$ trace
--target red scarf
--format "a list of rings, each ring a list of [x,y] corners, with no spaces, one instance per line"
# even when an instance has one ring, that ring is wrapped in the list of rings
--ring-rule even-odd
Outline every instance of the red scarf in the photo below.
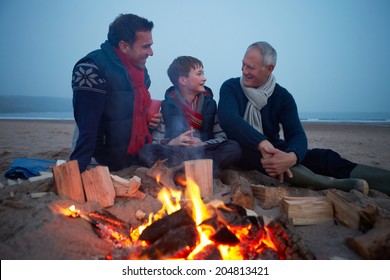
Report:
[[[134,102],[132,130],[131,137],[127,152],[128,154],[135,155],[140,151],[144,144],[152,142],[152,137],[150,133],[147,125],[146,110],[150,106],[151,102],[151,97],[149,92],[147,88],[144,83],[144,71],[136,68],[132,64],[126,56],[118,49],[114,48],[119,57],[123,63],[125,65],[134,90]]]
[[[198,106],[202,106],[204,104],[200,105],[199,102],[199,96],[196,96],[195,99],[191,105],[193,105],[193,109],[183,98],[178,97],[175,91],[171,94],[171,95],[175,101],[178,106],[180,107],[190,127],[192,127],[195,129],[200,130],[202,126],[203,122],[203,117],[201,113],[198,112],[200,112],[202,108]]]

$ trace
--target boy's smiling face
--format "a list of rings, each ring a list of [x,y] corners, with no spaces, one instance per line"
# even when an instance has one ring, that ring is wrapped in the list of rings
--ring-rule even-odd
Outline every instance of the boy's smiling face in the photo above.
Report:
[[[204,70],[203,67],[196,65],[195,67],[190,69],[190,71],[188,75],[188,77],[180,77],[181,79],[181,85],[189,91],[193,92],[197,94],[205,91],[205,87],[204,86],[207,79],[206,78],[204,74]]]

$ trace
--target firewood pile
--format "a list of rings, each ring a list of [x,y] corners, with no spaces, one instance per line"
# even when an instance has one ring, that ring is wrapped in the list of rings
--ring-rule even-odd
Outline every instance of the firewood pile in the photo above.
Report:
[[[133,241],[127,232],[135,228],[128,225],[127,230],[117,229],[131,246],[117,246],[117,249],[109,254],[107,258],[122,259],[152,259],[185,258],[192,253],[192,259],[222,259],[221,253],[217,249],[217,245],[234,245],[239,242],[244,259],[316,259],[314,255],[295,231],[295,226],[310,225],[336,221],[344,226],[361,230],[361,236],[347,238],[346,244],[365,259],[381,259],[390,257],[390,207],[386,205],[374,205],[367,197],[355,192],[347,193],[331,189],[322,195],[315,191],[305,190],[304,195],[299,193],[299,188],[281,184],[272,178],[256,173],[256,179],[236,170],[224,170],[216,181],[208,171],[211,167],[210,163],[199,160],[195,163],[189,162],[174,168],[169,168],[164,165],[164,161],[159,161],[152,168],[138,167],[128,179],[109,173],[108,168],[100,166],[79,174],[77,162],[70,162],[53,168],[56,191],[59,195],[69,197],[79,202],[95,200],[108,210],[118,197],[142,201],[147,195],[157,198],[163,187],[184,192],[183,184],[187,179],[189,173],[192,179],[199,173],[198,180],[202,180],[199,186],[202,201],[206,204],[216,200],[222,202],[222,206],[212,208],[213,215],[201,223],[212,227],[212,245],[205,246],[201,251],[194,255],[192,251],[200,237],[194,220],[191,216],[191,210],[185,205],[178,211],[165,216],[151,224]],[[254,212],[256,205],[263,208],[280,207],[282,214],[265,225],[263,217]],[[269,236],[273,241],[275,248],[266,247],[253,251],[253,240],[260,241],[259,234]],[[244,227],[251,223],[251,230],[243,240],[239,240],[230,228],[237,226]],[[141,211],[136,211],[139,223],[145,222],[148,216]],[[248,211],[257,216],[255,220],[244,211]],[[142,242],[148,246],[137,246]],[[228,211],[231,217],[225,218]],[[266,232],[264,226],[268,226]]]
[[[201,163],[198,167],[188,164],[172,168],[165,167],[164,161],[159,161],[152,168],[139,167],[131,174],[118,172],[111,175],[107,168],[100,166],[79,174],[77,163],[71,161],[53,168],[55,191],[59,196],[63,196],[80,203],[91,201],[98,202],[104,210],[102,213],[87,213],[87,218],[98,235],[115,243],[115,249],[105,257],[112,259],[186,259],[189,255],[193,259],[224,259],[217,247],[226,245],[233,247],[238,244],[244,259],[317,259],[304,242],[295,229],[300,226],[311,225],[334,221],[348,228],[359,229],[361,236],[350,237],[345,240],[346,244],[364,259],[390,259],[390,206],[387,199],[373,199],[355,191],[347,192],[332,190],[319,192],[278,183],[275,179],[252,171],[224,170],[217,179],[210,178]],[[192,216],[193,209],[188,209],[188,205],[181,203],[183,208],[170,214],[166,214],[146,227],[136,238],[130,233],[149,219],[151,213],[146,213],[137,208],[137,203],[142,204],[147,197],[157,199],[164,186],[177,191],[185,192],[186,187],[183,183],[189,173],[196,174],[196,168],[201,168],[201,178],[200,195],[206,207],[213,205],[212,216],[197,224]],[[126,223],[114,214],[114,206],[122,200],[132,201],[135,220]],[[193,252],[200,237],[197,226],[207,226],[212,228],[211,243],[198,252]],[[281,215],[270,220],[258,214],[258,209],[268,209],[280,206]],[[245,238],[238,239],[234,227],[247,228],[250,224],[250,229]],[[259,247],[264,236],[271,239],[274,246]],[[214,204],[216,200],[222,202],[216,208]],[[113,233],[121,238],[113,238]],[[258,248],[254,251],[254,241]]]
[[[78,172],[77,162],[72,161],[53,167],[55,190],[60,195],[73,199],[79,203],[94,201],[102,205],[104,212],[85,213],[71,216],[81,217],[90,222],[98,236],[114,243],[116,249],[105,257],[112,259],[252,259],[315,259],[315,257],[294,232],[288,220],[276,220],[266,226],[262,218],[253,211],[255,198],[247,181],[242,177],[232,182],[230,190],[228,185],[219,195],[225,200],[214,200],[214,186],[211,169],[212,165],[208,160],[205,166],[201,160],[185,162],[181,167],[167,168],[163,161],[159,161],[151,169],[139,167],[129,179],[110,173],[106,167],[99,166],[81,173]],[[137,228],[148,222],[151,216],[137,209],[138,227],[125,222],[111,213],[110,209],[118,198],[133,199],[142,202],[146,196],[159,197],[165,188],[185,194],[195,192],[186,196],[178,202],[179,210],[159,214],[161,218],[153,220],[141,231]],[[189,178],[195,178],[195,189],[184,185]],[[201,220],[193,215],[200,207],[205,209]],[[198,245],[206,231],[208,236],[205,245]],[[227,252],[222,253],[220,247],[226,247]],[[161,202],[164,206],[172,201]]]

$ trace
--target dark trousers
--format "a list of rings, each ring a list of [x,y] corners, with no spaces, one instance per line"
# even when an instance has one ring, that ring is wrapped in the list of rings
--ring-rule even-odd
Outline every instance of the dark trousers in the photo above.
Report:
[[[139,162],[144,165],[150,167],[160,160],[168,159],[165,163],[166,166],[171,167],[178,166],[183,162],[188,160],[203,159],[213,159],[213,175],[216,177],[220,170],[238,162],[241,157],[241,149],[239,144],[236,141],[228,140],[221,143],[213,144],[191,148],[179,146],[164,145],[156,144],[148,144],[144,145],[139,154]]]
[[[342,178],[349,178],[351,172],[357,165],[357,164],[341,157],[338,153],[330,149],[317,149],[309,149],[306,155],[301,164],[317,174],[328,176],[341,179]],[[254,169],[259,170],[265,174],[266,173],[262,166],[260,161],[261,155],[258,150],[248,149],[242,149],[242,156],[241,160],[238,165],[239,166],[246,169]]]

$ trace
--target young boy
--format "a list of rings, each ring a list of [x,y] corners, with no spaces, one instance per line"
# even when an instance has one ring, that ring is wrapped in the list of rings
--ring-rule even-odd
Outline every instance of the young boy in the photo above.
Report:
[[[165,164],[171,167],[180,165],[183,161],[197,159],[213,159],[213,173],[215,178],[219,171],[238,161],[241,157],[241,149],[239,145],[236,141],[227,139],[226,134],[222,130],[219,124],[217,116],[217,106],[212,93],[211,89],[205,86],[206,78],[204,74],[203,65],[199,59],[189,56],[179,56],[172,62],[167,71],[169,78],[173,85],[166,91],[161,110],[162,114],[162,119],[159,127],[153,135],[153,143],[145,145],[141,150],[139,154],[139,161],[149,167],[150,167],[158,160],[168,159]]]

